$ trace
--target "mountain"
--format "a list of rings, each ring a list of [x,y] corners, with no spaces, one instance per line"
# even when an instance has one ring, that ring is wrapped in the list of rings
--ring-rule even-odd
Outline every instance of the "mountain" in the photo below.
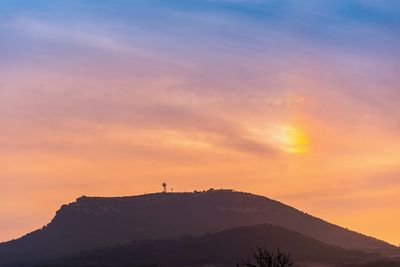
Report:
[[[325,243],[349,249],[367,250],[376,249],[384,250],[393,247],[382,241],[345,229],[309,215],[281,203],[262,196],[228,190],[210,190],[206,192],[184,193],[159,193],[128,197],[82,197],[67,205],[63,205],[51,222],[41,229],[14,240],[0,244],[0,265],[10,263],[38,260],[46,260],[76,253],[81,251],[98,247],[120,244],[136,240],[167,238],[175,238],[187,234],[197,236],[210,232],[216,232],[235,227],[265,223],[276,225],[295,231]]]
[[[278,248],[290,254],[292,259],[296,262],[308,262],[334,264],[352,262],[373,256],[363,252],[348,250],[334,246],[325,244],[316,240],[290,230],[265,224],[235,228],[212,234],[207,234],[201,237],[193,237],[187,236],[177,239],[170,239],[137,241],[122,245],[97,249],[80,253],[77,255],[53,262],[44,266],[80,266],[84,265],[99,266],[200,266],[208,265],[233,266],[242,259],[246,259],[256,247],[267,248],[271,251],[276,251]]]

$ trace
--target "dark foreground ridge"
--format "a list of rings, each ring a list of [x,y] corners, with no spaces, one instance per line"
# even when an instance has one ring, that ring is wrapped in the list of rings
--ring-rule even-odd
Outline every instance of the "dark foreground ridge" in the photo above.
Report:
[[[276,201],[261,196],[228,190],[210,190],[206,192],[184,193],[161,193],[127,197],[80,197],[77,201],[67,205],[63,205],[54,218],[48,225],[19,239],[0,244],[0,264],[16,263],[49,260],[64,256],[99,247],[117,245],[137,240],[171,238],[176,238],[185,235],[201,236],[206,233],[213,233],[236,227],[266,223],[292,230],[322,242],[344,248],[362,250],[384,250],[394,248],[388,243],[345,229],[309,215]]]
[[[87,251],[74,256],[58,260],[47,264],[47,266],[81,266],[85,264],[95,266],[200,266],[208,265],[227,266],[235,266],[241,259],[245,259],[254,247],[262,247],[274,252],[278,248],[288,253],[295,262],[308,262],[334,264],[356,261],[373,257],[373,255],[357,251],[353,251],[322,243],[316,240],[286,229],[277,226],[265,225],[256,225],[236,228],[227,230],[213,234],[207,234],[201,237],[184,236],[178,239],[168,239],[148,241],[137,241],[127,244]]]

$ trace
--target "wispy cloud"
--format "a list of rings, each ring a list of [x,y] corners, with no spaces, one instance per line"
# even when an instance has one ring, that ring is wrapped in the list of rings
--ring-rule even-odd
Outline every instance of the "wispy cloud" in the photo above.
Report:
[[[126,42],[109,32],[102,30],[100,25],[97,26],[82,22],[70,22],[68,23],[59,21],[39,19],[30,17],[18,16],[7,23],[6,25],[19,32],[31,35],[32,37],[60,43],[60,44],[73,45],[104,50],[114,52],[127,52],[131,50],[131,46]]]

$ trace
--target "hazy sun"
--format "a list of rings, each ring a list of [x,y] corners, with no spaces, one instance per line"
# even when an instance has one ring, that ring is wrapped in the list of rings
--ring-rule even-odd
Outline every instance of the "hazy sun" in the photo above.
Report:
[[[286,125],[280,125],[273,129],[271,134],[273,142],[281,149],[289,153],[297,154],[306,153],[308,150],[309,144],[309,140],[304,132],[297,128]]]

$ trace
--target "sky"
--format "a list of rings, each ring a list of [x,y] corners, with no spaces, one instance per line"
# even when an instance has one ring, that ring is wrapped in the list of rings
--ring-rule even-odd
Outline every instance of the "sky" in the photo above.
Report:
[[[400,245],[400,94],[400,3],[396,0],[310,0],[306,1],[272,0],[72,0],[1,0],[0,5],[0,242],[17,238],[48,223],[62,204],[73,202],[79,196],[110,196],[133,195],[161,191],[161,183],[166,180],[169,190],[180,191],[204,190],[210,188],[228,188],[268,196],[341,226]]]

